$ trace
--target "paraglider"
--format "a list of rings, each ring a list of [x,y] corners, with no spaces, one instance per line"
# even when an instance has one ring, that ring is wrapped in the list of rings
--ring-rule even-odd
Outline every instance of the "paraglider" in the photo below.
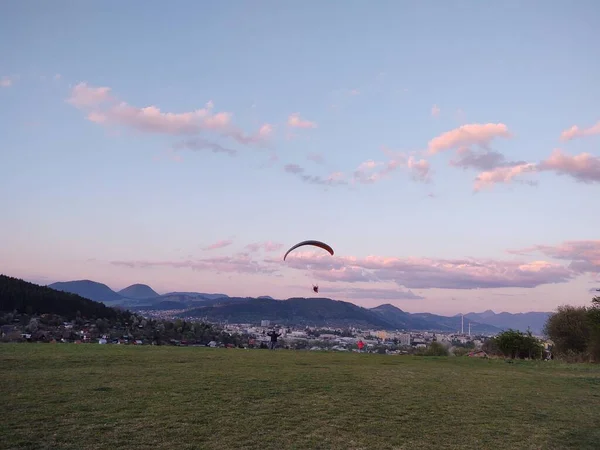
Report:
[[[327,251],[333,256],[334,254],[334,250],[327,244],[323,242],[314,240],[307,240],[299,243],[293,246],[285,253],[284,257],[284,261],[285,261],[288,254],[297,248],[302,246],[309,245],[318,247],[323,249]]]
[[[331,246],[323,242],[315,240],[307,240],[298,243],[291,247],[285,254],[283,260],[285,261],[288,254],[299,247],[309,245],[318,247],[327,251],[330,255],[334,256],[334,251]],[[313,285],[313,291],[318,294],[319,289],[318,285]]]

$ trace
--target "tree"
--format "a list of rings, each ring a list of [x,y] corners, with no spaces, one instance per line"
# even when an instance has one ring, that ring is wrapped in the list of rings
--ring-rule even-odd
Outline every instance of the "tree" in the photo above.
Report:
[[[590,329],[590,337],[588,345],[588,351],[590,355],[595,362],[600,362],[600,296],[597,296],[592,299],[592,306],[588,310],[588,322]]]
[[[497,346],[504,356],[512,359],[517,358],[524,358],[537,359],[542,356],[543,348],[540,341],[533,336],[529,330],[526,334],[516,330],[510,329],[497,335],[494,339]]]
[[[556,312],[549,317],[544,327],[544,334],[548,336],[554,343],[553,352],[558,355],[564,355],[570,352],[578,354],[583,354],[587,352],[591,334],[590,319],[590,314],[585,306],[577,307],[567,305],[558,307]]]

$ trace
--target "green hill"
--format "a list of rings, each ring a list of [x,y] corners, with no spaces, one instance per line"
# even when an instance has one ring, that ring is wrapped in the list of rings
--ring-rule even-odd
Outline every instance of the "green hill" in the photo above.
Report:
[[[0,311],[8,312],[15,310],[21,313],[34,314],[54,314],[62,316],[68,319],[72,319],[76,317],[78,310],[82,317],[93,319],[101,318],[106,319],[118,318],[123,313],[100,303],[84,298],[76,294],[69,293],[38,285],[16,278],[0,274]]]
[[[358,326],[391,329],[395,326],[376,313],[352,303],[324,298],[291,298],[287,300],[275,300],[264,298],[251,298],[234,302],[197,308],[181,313],[181,317],[205,317],[210,320],[227,321],[238,323],[257,323],[264,319],[287,325],[346,326]]]

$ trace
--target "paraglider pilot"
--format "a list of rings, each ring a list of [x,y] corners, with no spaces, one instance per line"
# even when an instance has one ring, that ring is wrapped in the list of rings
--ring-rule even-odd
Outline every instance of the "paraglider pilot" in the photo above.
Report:
[[[316,293],[318,293],[319,289],[318,285],[313,285],[313,291]]]
[[[278,332],[274,329],[268,333],[267,334],[271,339],[269,347],[273,351],[277,344],[277,339],[280,335],[281,337],[281,333],[276,333]]]

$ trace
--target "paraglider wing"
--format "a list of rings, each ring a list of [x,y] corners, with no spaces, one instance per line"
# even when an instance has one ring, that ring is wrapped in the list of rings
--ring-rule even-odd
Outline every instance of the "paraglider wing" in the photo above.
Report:
[[[320,241],[314,240],[307,240],[299,243],[293,246],[288,250],[284,256],[284,261],[289,253],[297,248],[302,246],[309,245],[315,246],[323,249],[327,251],[333,256],[334,254],[334,250],[327,244]]]

